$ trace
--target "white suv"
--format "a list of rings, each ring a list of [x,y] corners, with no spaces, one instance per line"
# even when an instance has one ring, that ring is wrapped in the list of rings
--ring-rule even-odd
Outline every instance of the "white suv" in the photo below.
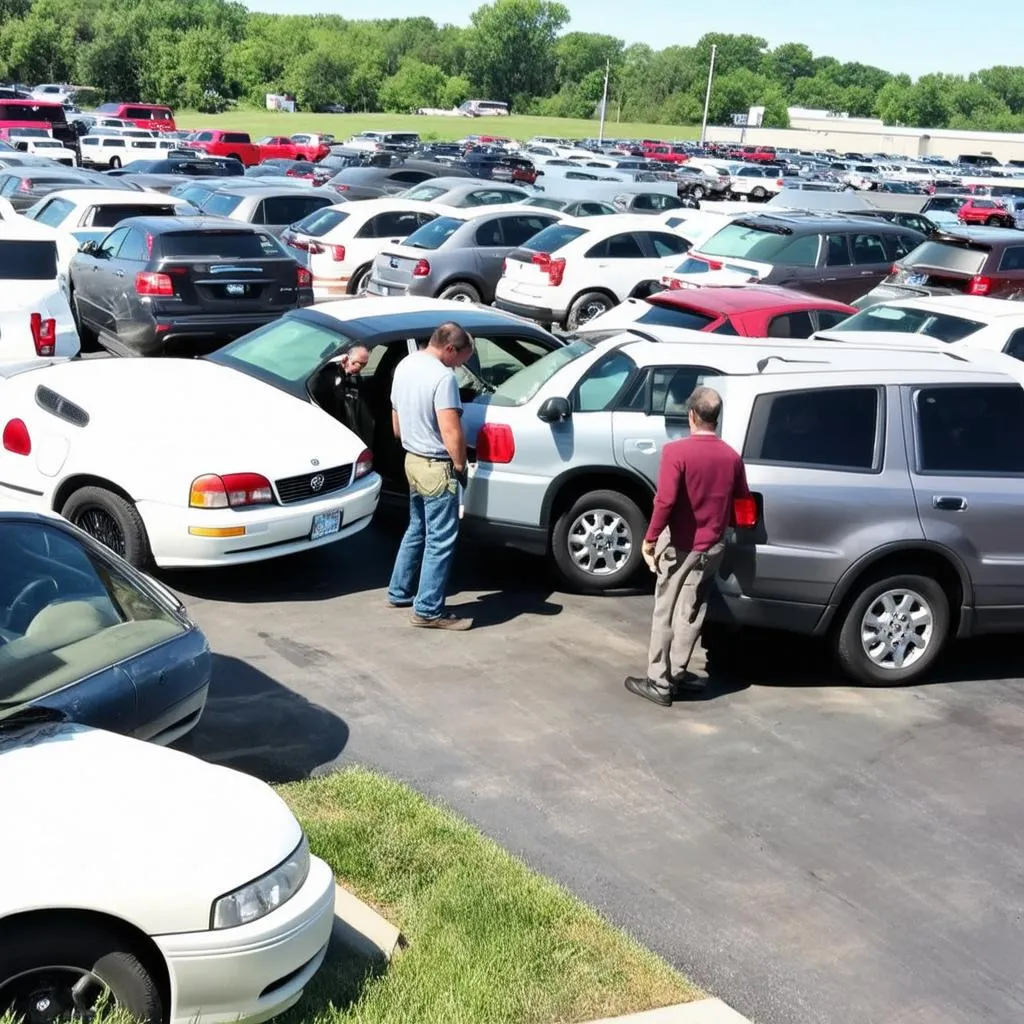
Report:
[[[746,196],[748,200],[765,201],[771,196],[779,194],[786,185],[780,167],[751,165],[739,167],[732,175],[730,189],[730,193],[735,196]]]
[[[598,218],[568,219],[545,229],[508,255],[495,294],[494,306],[546,325],[559,324],[571,331],[632,296],[648,294],[664,273],[674,269],[690,244],[676,233],[643,215],[611,215]]]

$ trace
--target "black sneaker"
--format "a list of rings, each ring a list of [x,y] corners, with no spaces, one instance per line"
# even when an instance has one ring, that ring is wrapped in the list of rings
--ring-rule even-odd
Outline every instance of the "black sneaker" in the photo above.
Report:
[[[707,687],[707,680],[690,672],[685,672],[683,675],[672,680],[672,687],[673,693],[682,693],[682,694],[703,692]]]
[[[472,618],[463,618],[449,612],[435,618],[425,618],[416,614],[411,617],[410,622],[414,627],[454,631],[466,631],[472,627],[473,622]]]
[[[671,692],[659,688],[651,679],[644,677],[626,677],[624,684],[627,690],[660,706],[671,707],[673,702]]]

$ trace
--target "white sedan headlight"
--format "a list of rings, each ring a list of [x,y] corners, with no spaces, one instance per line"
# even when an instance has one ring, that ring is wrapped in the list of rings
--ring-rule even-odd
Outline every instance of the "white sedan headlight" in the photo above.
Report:
[[[211,929],[230,928],[250,923],[264,917],[284,904],[301,888],[307,877],[310,867],[310,853],[307,839],[304,835],[299,845],[286,860],[265,875],[217,899],[213,904],[211,914]]]

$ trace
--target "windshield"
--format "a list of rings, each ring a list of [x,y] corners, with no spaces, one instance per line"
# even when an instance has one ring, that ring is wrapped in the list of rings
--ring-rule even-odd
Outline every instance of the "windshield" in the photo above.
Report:
[[[3,567],[0,589],[0,704],[13,709],[92,676],[185,632],[185,626],[169,607],[89,545],[53,526],[10,519],[0,524],[0,563]]]
[[[701,245],[701,253],[713,256],[744,259],[764,263],[793,265],[810,267],[816,265],[819,245],[817,233],[794,236],[790,231],[784,234],[738,223],[728,225]]]
[[[974,276],[981,273],[990,250],[931,241],[926,241],[901,259],[899,264],[906,269],[917,266],[947,270]]]
[[[586,229],[559,223],[555,223],[543,229],[523,243],[522,248],[527,248],[532,251],[550,254],[556,252],[576,239],[587,233]]]
[[[314,237],[321,237],[344,221],[349,215],[348,213],[328,207],[310,214],[291,225],[292,231]]]
[[[204,213],[214,216],[229,216],[242,202],[242,196],[214,193],[201,203],[201,208]]]
[[[407,247],[430,250],[436,250],[466,222],[458,218],[446,217],[440,217],[422,226],[408,236],[403,244]]]
[[[212,361],[230,366],[293,393],[322,365],[352,343],[352,339],[334,330],[302,319],[287,316],[234,341],[206,358]]]
[[[37,280],[54,281],[57,276],[57,251],[55,242],[47,240],[0,240],[0,280]]]
[[[450,189],[435,186],[425,185],[420,185],[407,190],[403,194],[403,198],[429,202],[447,193]]]
[[[949,343],[959,341],[985,327],[984,323],[953,315],[914,308],[885,305],[877,305],[858,312],[831,329],[835,331],[883,331],[924,335]]]
[[[490,399],[491,404],[497,406],[520,406],[530,401],[545,384],[561,369],[577,359],[594,351],[592,344],[588,341],[578,340],[548,353],[531,365],[514,374],[497,387]]]

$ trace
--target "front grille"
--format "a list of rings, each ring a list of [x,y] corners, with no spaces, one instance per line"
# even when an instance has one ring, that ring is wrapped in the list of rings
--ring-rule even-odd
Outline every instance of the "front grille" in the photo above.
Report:
[[[346,488],[352,480],[353,464],[344,465],[275,481],[278,496],[282,504],[289,504],[315,497],[319,497]]]

